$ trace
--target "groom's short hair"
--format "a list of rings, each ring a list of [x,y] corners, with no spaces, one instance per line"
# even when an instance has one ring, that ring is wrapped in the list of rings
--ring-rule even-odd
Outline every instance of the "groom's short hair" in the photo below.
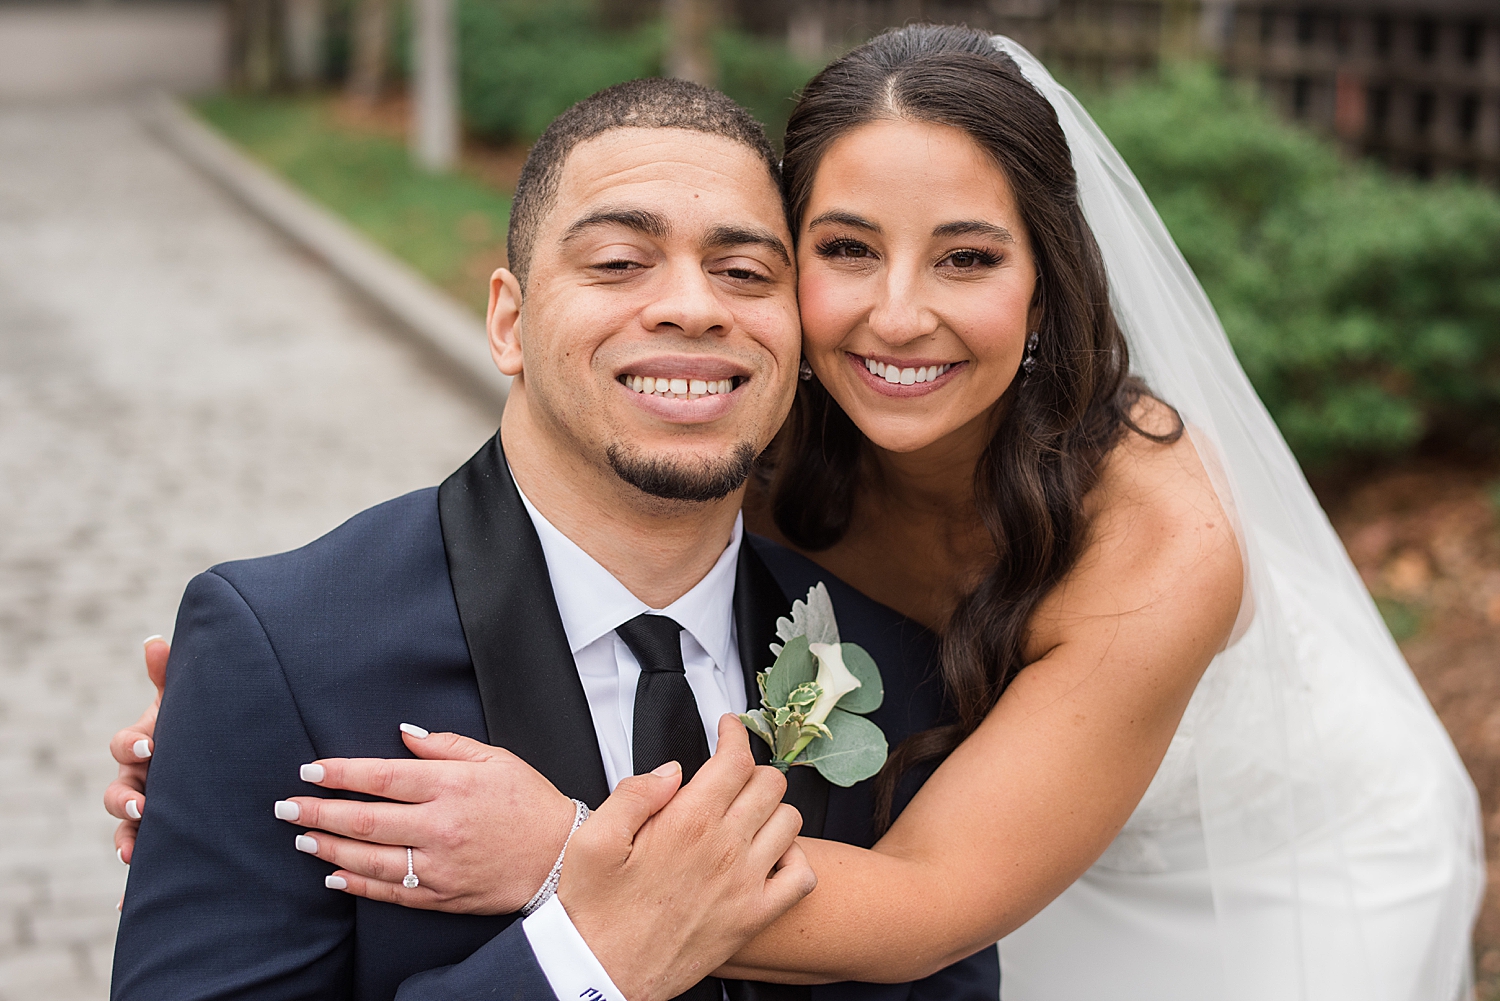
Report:
[[[678,79],[650,78],[629,81],[606,88],[579,102],[555,119],[532,147],[522,169],[513,200],[507,239],[508,265],[524,288],[540,223],[554,203],[566,158],[578,145],[617,128],[676,128],[716,135],[744,144],[765,162],[774,185],[780,188],[780,161],[767,138],[763,126],[739,104],[718,91]]]

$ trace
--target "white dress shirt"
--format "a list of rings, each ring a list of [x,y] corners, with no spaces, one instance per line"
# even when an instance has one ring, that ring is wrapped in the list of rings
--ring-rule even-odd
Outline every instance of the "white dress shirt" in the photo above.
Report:
[[[641,669],[636,657],[614,630],[644,612],[657,611],[682,625],[681,641],[684,667],[711,753],[716,748],[718,719],[725,713],[744,713],[748,703],[738,650],[733,604],[738,555],[743,535],[742,518],[736,518],[729,542],[715,564],[695,586],[664,609],[651,609],[538,511],[517,486],[538,535],[567,639],[587,698],[610,790],[624,777],[634,774],[632,748],[634,702]],[[542,969],[559,1000],[586,997],[625,1001],[555,897],[523,921],[523,928]]]

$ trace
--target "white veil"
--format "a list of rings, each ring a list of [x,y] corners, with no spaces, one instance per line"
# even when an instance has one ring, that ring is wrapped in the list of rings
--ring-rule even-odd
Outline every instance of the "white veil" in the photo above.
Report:
[[[1237,516],[1247,571],[1247,603],[1233,644],[1210,664],[1161,769],[1129,824],[1098,864],[1117,872],[1152,873],[1193,866],[1207,871],[1224,987],[1216,999],[1361,999],[1365,1001],[1454,1001],[1470,992],[1469,935],[1483,893],[1484,863],[1477,794],[1469,777],[1276,427],[1240,367],[1209,301],[1132,172],[1080,104],[1025,48],[999,35],[994,42],[1054,106],[1072,152],[1082,207],[1104,256],[1115,311],[1128,339],[1133,370],[1180,412],[1226,506]]]

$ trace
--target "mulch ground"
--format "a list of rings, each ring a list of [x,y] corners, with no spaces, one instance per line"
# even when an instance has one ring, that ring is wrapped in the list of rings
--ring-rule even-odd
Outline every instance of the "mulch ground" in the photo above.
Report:
[[[1454,460],[1424,460],[1323,494],[1330,516],[1370,590],[1381,605],[1415,673],[1453,739],[1479,790],[1485,818],[1491,884],[1474,940],[1483,998],[1500,999],[1500,465]]]

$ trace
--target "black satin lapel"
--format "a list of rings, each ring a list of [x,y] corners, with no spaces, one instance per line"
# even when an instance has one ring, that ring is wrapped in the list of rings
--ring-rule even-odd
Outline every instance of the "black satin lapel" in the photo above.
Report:
[[[774,661],[769,645],[778,641],[775,629],[776,618],[789,615],[791,603],[746,537],[741,545],[738,562],[735,598],[735,618],[742,669],[745,679],[748,707],[759,707],[760,697],[755,678],[757,672],[769,668]],[[803,818],[802,836],[821,837],[827,814],[829,783],[813,767],[794,767],[787,772],[788,788],[783,800],[798,809]],[[751,736],[751,745],[758,764],[769,764],[769,749],[764,740]]]
[[[561,622],[541,544],[509,471],[497,435],[440,485],[438,497],[440,521],[452,586],[478,684],[490,743],[510,750],[541,772],[562,792],[597,808],[608,795],[608,785],[588,704]]]

